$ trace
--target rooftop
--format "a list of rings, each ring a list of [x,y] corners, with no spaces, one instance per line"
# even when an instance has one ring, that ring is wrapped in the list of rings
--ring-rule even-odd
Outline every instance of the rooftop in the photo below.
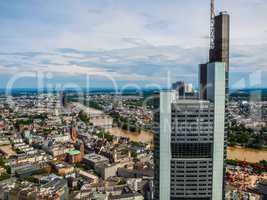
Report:
[[[108,162],[109,161],[108,158],[107,158],[103,156],[98,154],[93,153],[91,154],[86,154],[84,157],[84,158],[93,162],[103,162],[107,161]]]
[[[80,154],[80,151],[78,150],[71,150],[67,152],[68,154],[72,155],[76,155]]]

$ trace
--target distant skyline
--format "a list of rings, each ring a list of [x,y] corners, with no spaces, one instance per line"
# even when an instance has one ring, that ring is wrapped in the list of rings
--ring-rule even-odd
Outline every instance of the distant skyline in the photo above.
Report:
[[[209,10],[210,0],[197,1],[193,0],[182,1],[178,0],[92,0],[88,1],[84,0],[75,1],[67,0],[54,1],[50,0],[43,1],[39,0],[12,0],[8,1],[0,1],[0,24],[1,28],[0,39],[0,88],[5,88],[10,78],[16,74],[43,72],[49,72],[46,83],[54,86],[58,84],[65,86],[75,83],[81,87],[85,87],[86,78],[85,74],[91,75],[90,87],[110,87],[112,82],[103,77],[103,75],[110,76],[116,80],[119,87],[122,87],[126,84],[136,84],[141,87],[156,84],[163,87],[167,86],[167,77],[170,76],[170,81],[183,80],[191,82],[197,87],[197,65],[208,60],[209,34]],[[267,0],[216,0],[216,10],[226,10],[231,16],[231,29],[230,88],[238,88],[267,87],[267,66]],[[36,78],[24,78],[17,82],[13,87],[36,87]]]

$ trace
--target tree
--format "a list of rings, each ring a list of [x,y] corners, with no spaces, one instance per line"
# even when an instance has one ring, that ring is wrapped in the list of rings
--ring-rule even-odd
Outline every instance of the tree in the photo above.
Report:
[[[11,178],[9,177],[11,176],[7,173],[3,173],[0,177],[0,181],[7,179]]]
[[[110,133],[106,132],[103,130],[101,131],[97,134],[98,138],[103,138],[104,136],[104,140],[105,138],[108,142],[112,142],[113,141],[113,137]]]
[[[133,151],[131,153],[131,157],[133,158],[137,158],[137,153]]]
[[[87,123],[85,124],[89,123],[90,118],[84,111],[80,111],[78,115],[79,119],[85,123]]]
[[[259,165],[264,166],[262,167],[267,167],[267,161],[265,160],[261,160],[259,163]]]
[[[247,132],[243,132],[239,135],[238,140],[238,142],[244,144],[248,142],[249,138],[249,134]]]

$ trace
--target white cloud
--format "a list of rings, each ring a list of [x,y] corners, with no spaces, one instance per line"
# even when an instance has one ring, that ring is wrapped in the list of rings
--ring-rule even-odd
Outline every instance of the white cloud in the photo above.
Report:
[[[0,61],[2,73],[45,70],[68,76],[76,76],[87,73],[110,74],[118,79],[129,80],[144,80],[159,81],[161,75],[171,71],[173,79],[187,79],[191,81],[196,81],[197,65],[208,60],[209,32],[209,0],[201,1],[190,0],[186,1],[161,0],[131,1],[120,0],[116,1],[103,0],[86,2],[80,1],[64,1],[64,9],[59,8],[60,2],[50,1],[49,0],[39,6],[35,4],[21,3],[6,5],[7,12],[15,12],[17,17],[1,16],[2,38],[0,34],[2,51],[11,52],[18,52],[12,55],[0,55]],[[231,15],[231,68],[232,72],[251,72],[256,69],[266,70],[267,45],[262,44],[267,38],[266,30],[267,8],[266,0],[226,0],[217,2],[217,8],[228,10]],[[46,53],[24,55],[26,51],[41,52]],[[72,48],[62,53],[55,50],[59,48]],[[31,10],[35,11],[30,16]]]

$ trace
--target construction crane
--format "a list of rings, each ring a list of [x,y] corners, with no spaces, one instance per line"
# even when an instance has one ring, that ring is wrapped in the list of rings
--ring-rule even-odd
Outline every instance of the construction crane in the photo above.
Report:
[[[211,0],[210,11],[210,50],[213,50],[215,46],[215,26],[214,28],[215,22],[215,0]]]

